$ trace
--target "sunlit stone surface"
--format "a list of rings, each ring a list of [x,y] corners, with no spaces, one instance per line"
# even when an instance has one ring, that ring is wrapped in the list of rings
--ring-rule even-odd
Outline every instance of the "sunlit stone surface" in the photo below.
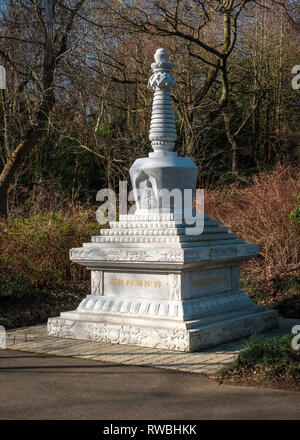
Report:
[[[72,262],[84,265],[91,270],[91,294],[86,297],[75,311],[63,312],[60,317],[48,319],[48,333],[53,336],[101,341],[123,344],[129,344],[183,351],[194,351],[248,335],[256,331],[262,331],[278,326],[277,312],[268,310],[262,306],[253,305],[250,299],[239,287],[239,266],[242,261],[255,257],[258,252],[258,246],[240,239],[206,215],[197,214],[204,227],[203,231],[196,229],[192,235],[187,233],[186,224],[190,219],[183,216],[189,208],[192,217],[191,205],[185,198],[184,189],[196,190],[197,167],[189,158],[179,158],[173,150],[176,134],[170,91],[177,84],[171,73],[171,64],[165,49],[158,49],[152,67],[153,73],[148,85],[154,92],[150,134],[153,151],[148,158],[137,159],[130,170],[137,208],[134,215],[120,215],[120,222],[110,222],[110,229],[102,229],[99,236],[92,237],[91,243],[84,243],[82,247],[69,250]],[[179,191],[182,197],[182,205],[166,205],[158,192],[163,188]]]

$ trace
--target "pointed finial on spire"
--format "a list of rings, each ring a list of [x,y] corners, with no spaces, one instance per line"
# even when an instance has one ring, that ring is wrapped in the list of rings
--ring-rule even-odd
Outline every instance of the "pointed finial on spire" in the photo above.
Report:
[[[177,155],[177,153],[172,152],[177,136],[170,92],[170,87],[176,87],[176,82],[171,73],[171,69],[172,65],[169,61],[169,56],[166,50],[161,48],[157,50],[154,56],[156,62],[151,65],[153,73],[148,83],[148,88],[154,90],[154,97],[152,111],[151,123],[149,139],[151,140],[152,146],[154,153],[150,153],[149,156],[164,156]]]

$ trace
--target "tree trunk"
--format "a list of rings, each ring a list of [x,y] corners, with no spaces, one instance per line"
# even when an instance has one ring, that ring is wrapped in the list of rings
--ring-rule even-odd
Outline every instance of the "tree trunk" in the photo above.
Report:
[[[237,166],[238,157],[237,159],[238,152],[238,148],[235,135],[231,133],[230,126],[230,118],[224,111],[223,113],[223,117],[225,125],[225,129],[228,140],[232,148],[232,154],[231,163],[232,173],[237,173],[238,165]]]
[[[7,205],[8,193],[9,187],[16,172],[18,168],[23,162],[25,158],[31,151],[35,146],[37,146],[43,135],[48,118],[46,120],[46,115],[42,109],[39,113],[42,119],[35,127],[30,129],[25,136],[24,140],[19,144],[13,152],[11,156],[6,163],[0,175],[0,217],[7,217]],[[48,106],[48,112],[50,112],[50,108]]]
[[[237,162],[237,145],[236,141],[234,137],[232,137],[232,144],[231,142],[232,148],[232,173],[237,173],[237,167],[238,169]]]
[[[260,123],[260,109],[258,106],[254,112],[253,111],[252,124],[252,138],[253,150],[252,150],[255,163],[257,164],[258,149],[259,143]]]
[[[8,199],[8,187],[4,185],[3,185],[1,186],[0,187],[0,217],[5,217],[6,219],[8,212],[8,205],[7,207]]]
[[[23,139],[8,158],[0,175],[0,217],[7,217],[7,202],[9,186],[18,168],[34,148],[39,146],[48,126],[49,118],[55,103],[54,84],[54,75],[55,69],[61,57],[67,51],[67,40],[72,27],[73,20],[76,13],[83,4],[85,0],[79,0],[71,12],[66,22],[66,26],[62,32],[59,50],[54,51],[54,9],[55,4],[54,0],[44,0],[45,14],[45,45],[42,76],[43,90],[42,101],[36,116],[35,122],[28,130]]]

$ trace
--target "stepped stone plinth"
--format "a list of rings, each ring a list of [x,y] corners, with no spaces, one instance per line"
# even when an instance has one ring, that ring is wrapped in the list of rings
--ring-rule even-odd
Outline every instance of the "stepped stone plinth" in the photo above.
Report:
[[[235,233],[231,233],[208,215],[194,214],[191,201],[185,200],[187,188],[194,195],[197,176],[197,167],[190,159],[178,157],[173,150],[176,134],[170,91],[177,84],[171,73],[171,64],[165,49],[159,49],[155,55],[155,61],[152,65],[153,74],[148,85],[154,90],[154,97],[150,133],[153,151],[148,158],[138,159],[129,170],[136,201],[136,212],[132,215],[120,215],[120,221],[110,222],[110,229],[100,229],[100,236],[94,236],[90,243],[84,243],[82,247],[70,250],[70,257],[73,262],[86,266],[91,272],[91,294],[86,297],[75,311],[61,313],[60,317],[48,319],[48,333],[53,336],[101,341],[123,344],[129,344],[183,351],[195,351],[278,326],[278,313],[253,304],[250,299],[239,287],[239,264],[258,255],[258,246],[237,238]],[[165,204],[160,192],[164,188],[171,192],[176,189],[182,196],[183,203],[179,206],[173,203]],[[192,219],[195,223],[193,234],[189,233]]]

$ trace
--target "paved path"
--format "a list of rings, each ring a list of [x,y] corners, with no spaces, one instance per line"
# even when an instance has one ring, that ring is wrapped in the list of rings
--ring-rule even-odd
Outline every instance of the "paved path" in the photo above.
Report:
[[[299,419],[300,411],[300,393],[281,391],[217,384],[204,375],[178,372],[167,370],[120,365],[74,358],[33,354],[12,350],[0,350],[0,419],[39,419],[52,419],[141,420],[159,420],[248,419]]]
[[[219,346],[193,353],[185,353],[149,348],[71,339],[67,339],[51,337],[46,334],[46,325],[41,325],[9,331],[7,335],[7,348],[13,349],[21,351],[94,360],[127,365],[157,367],[172,370],[187,372],[207,374],[212,374],[219,370],[223,365],[233,360],[244,345],[246,339],[242,339],[220,345]],[[300,325],[300,320],[290,319],[281,319],[279,328],[263,334],[266,338],[291,333],[291,330],[294,325]]]

